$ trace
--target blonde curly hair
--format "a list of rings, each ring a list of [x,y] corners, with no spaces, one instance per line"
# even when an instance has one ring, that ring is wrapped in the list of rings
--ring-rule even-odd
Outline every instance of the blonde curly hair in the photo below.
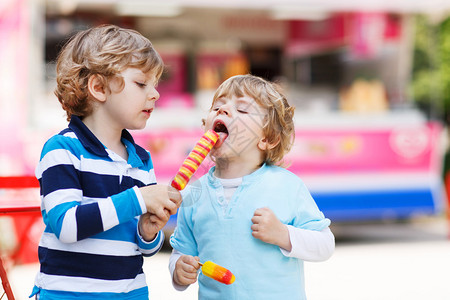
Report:
[[[287,99],[279,85],[275,83],[253,75],[248,74],[230,77],[219,86],[214,95],[211,108],[213,108],[216,100],[223,97],[232,97],[230,96],[240,97],[247,96],[252,98],[263,108],[268,110],[264,120],[263,133],[269,144],[277,144],[274,148],[265,150],[263,162],[269,165],[276,165],[285,166],[283,163],[283,158],[291,149],[295,139],[295,130],[293,118],[295,109],[288,103]]]
[[[135,30],[121,28],[114,25],[103,25],[78,32],[67,42],[58,56],[56,69],[57,73],[55,94],[67,114],[67,120],[70,120],[72,115],[83,117],[88,115],[93,111],[87,86],[89,78],[93,75],[98,76],[105,88],[109,90],[108,83],[114,77],[121,79],[121,90],[124,86],[124,81],[118,74],[127,68],[131,67],[140,69],[145,73],[153,71],[158,81],[164,69],[164,63],[150,41]]]

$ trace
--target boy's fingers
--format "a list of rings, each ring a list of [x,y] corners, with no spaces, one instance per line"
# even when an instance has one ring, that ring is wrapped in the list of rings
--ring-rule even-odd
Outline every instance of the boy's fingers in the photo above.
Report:
[[[189,256],[185,256],[183,259],[184,264],[185,262],[186,267],[190,269],[189,271],[192,272],[196,272],[196,270],[198,270],[200,266],[198,263],[199,261],[198,257]]]
[[[197,256],[194,257],[194,258],[197,263],[198,266],[197,269],[201,268],[200,267],[200,258]]]
[[[155,223],[159,221],[161,219],[159,218],[155,215],[151,214],[149,220],[150,218],[150,222]]]
[[[260,223],[261,216],[257,215],[259,216],[255,216],[251,218],[251,220],[253,224],[257,224]]]
[[[192,257],[191,261],[191,265],[193,266],[195,272],[200,268],[199,259],[198,257]]]
[[[261,216],[265,214],[271,210],[267,207],[261,207],[263,208],[259,208],[254,211],[254,216]]]
[[[160,208],[155,211],[155,215],[161,220],[165,220],[166,219],[168,220],[167,216],[166,209],[165,209],[161,207],[162,208]]]
[[[150,214],[150,215],[149,219],[151,223],[156,223],[161,221],[163,222],[167,222],[169,220],[170,216],[170,214],[168,210],[166,209],[164,209],[164,218],[161,218],[155,214]]]
[[[178,206],[173,202],[171,201],[167,201],[166,203],[166,207],[165,209],[169,214],[169,218],[171,214],[172,215],[173,215],[177,213]]]
[[[260,208],[256,209],[254,212],[254,216],[261,216],[263,213],[262,209]]]
[[[182,198],[180,192],[176,189],[170,186],[168,188],[168,193],[169,197],[173,203],[174,202],[178,207],[181,204],[182,200]]]
[[[185,271],[189,274],[195,273],[196,271],[195,267],[193,265],[189,264],[185,266]]]

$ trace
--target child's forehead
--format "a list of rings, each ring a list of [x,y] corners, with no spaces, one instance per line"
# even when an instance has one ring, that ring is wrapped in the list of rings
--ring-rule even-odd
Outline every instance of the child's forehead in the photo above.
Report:
[[[143,77],[146,79],[151,79],[156,77],[156,73],[155,72],[151,70],[146,72],[143,69],[131,67],[125,69],[120,73],[123,75],[136,76]]]
[[[213,102],[224,102],[233,101],[237,103],[250,103],[248,104],[254,103],[256,102],[254,98],[248,95],[244,94],[240,95],[242,94],[235,95],[237,94],[221,94],[223,95],[219,95]]]
[[[234,101],[237,104],[243,104],[251,106],[255,106],[264,107],[264,106],[261,100],[256,97],[249,95],[245,93],[227,93],[225,94],[221,94],[216,97],[213,101],[213,104],[217,103],[221,103],[230,101]]]

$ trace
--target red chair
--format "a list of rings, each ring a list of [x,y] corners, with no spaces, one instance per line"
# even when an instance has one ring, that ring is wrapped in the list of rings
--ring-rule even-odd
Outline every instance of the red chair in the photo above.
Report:
[[[34,217],[25,226],[29,227],[34,223],[35,219],[40,217],[40,207],[39,203],[27,201],[22,201],[12,200],[10,201],[0,201],[0,215],[7,215],[30,214]],[[17,176],[15,177],[0,177],[0,189],[18,189],[37,188],[39,187],[39,183],[35,177],[31,176]],[[4,265],[4,261],[0,254],[0,277],[2,282],[3,292],[0,297],[0,300],[6,295],[7,299],[11,300],[15,299],[8,279],[7,272]],[[21,251],[26,237],[26,230],[18,238],[18,247],[13,251],[12,257],[13,263]]]

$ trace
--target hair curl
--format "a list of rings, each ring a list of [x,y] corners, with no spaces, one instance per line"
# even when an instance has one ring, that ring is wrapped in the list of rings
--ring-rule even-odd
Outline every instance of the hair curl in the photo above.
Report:
[[[121,89],[125,86],[122,78],[118,74],[127,68],[132,67],[141,69],[145,73],[153,71],[158,81],[164,69],[164,63],[150,41],[135,30],[121,28],[114,25],[103,25],[79,32],[69,39],[58,56],[56,70],[57,74],[55,94],[67,114],[67,120],[70,120],[72,115],[83,117],[89,115],[92,111],[91,101],[89,101],[90,95],[87,87],[89,78],[94,75],[100,79],[106,89],[108,89],[108,83],[113,77],[117,77],[121,80]]]
[[[264,120],[263,133],[269,144],[277,144],[274,148],[266,150],[264,154],[264,163],[271,165],[275,164],[282,165],[282,161],[285,154],[289,152],[295,140],[295,130],[293,118],[295,109],[288,103],[287,99],[279,85],[254,75],[247,74],[234,76],[229,78],[220,85],[216,91],[213,100],[212,109],[216,100],[220,98],[234,96],[239,97],[248,96],[252,98],[262,107],[267,110],[267,114]]]

